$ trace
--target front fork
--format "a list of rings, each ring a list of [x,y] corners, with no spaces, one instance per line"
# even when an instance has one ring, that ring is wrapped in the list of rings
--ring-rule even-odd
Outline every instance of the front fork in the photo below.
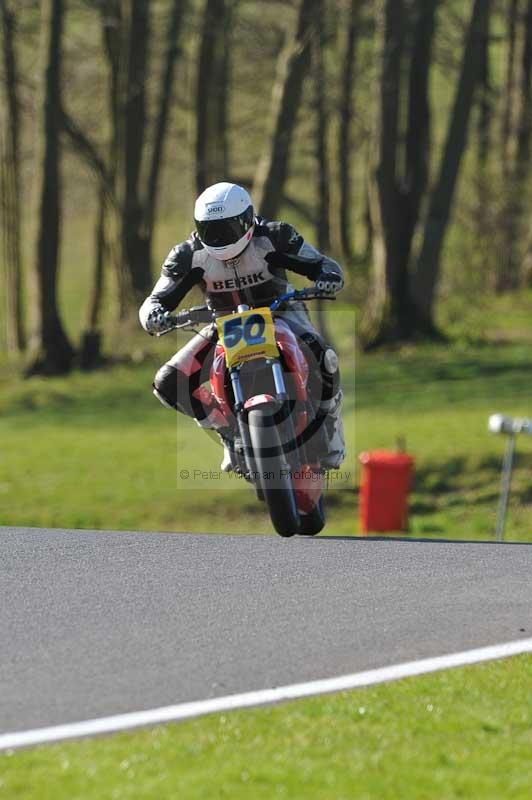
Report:
[[[256,472],[256,468],[251,443],[245,410],[245,401],[240,380],[240,367],[232,367],[229,371],[235,403],[234,410],[242,443],[247,471],[252,475]],[[267,359],[265,363],[271,367],[275,390],[275,398],[278,410],[282,409],[288,401],[288,396],[282,368],[279,358]],[[282,442],[284,455],[288,450],[288,445],[292,444],[291,448],[292,454],[291,461],[297,461],[296,467],[300,464],[295,444],[296,438],[295,430],[291,414],[287,413],[283,421],[287,442]]]
[[[281,406],[288,398],[284,377],[281,365],[278,359],[267,359],[265,363],[272,368],[272,372],[273,376],[276,393],[276,399]],[[236,415],[243,410],[245,401],[243,395],[240,380],[240,367],[232,367],[229,371],[235,402],[234,410]]]
[[[234,412],[237,422],[243,449],[244,459],[247,473],[251,476],[256,473],[256,468],[254,463],[253,454],[248,427],[245,420],[244,407],[245,402],[240,381],[240,371],[238,367],[232,367],[229,371],[232,386],[234,401]]]

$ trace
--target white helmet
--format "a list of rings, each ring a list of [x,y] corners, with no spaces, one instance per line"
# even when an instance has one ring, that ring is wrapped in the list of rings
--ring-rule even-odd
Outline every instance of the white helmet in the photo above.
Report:
[[[251,198],[247,191],[238,185],[226,182],[222,182],[208,187],[198,198],[195,203],[194,216],[197,233],[203,245],[210,255],[220,260],[229,260],[235,258],[242,253],[252,238],[254,226],[254,212]]]

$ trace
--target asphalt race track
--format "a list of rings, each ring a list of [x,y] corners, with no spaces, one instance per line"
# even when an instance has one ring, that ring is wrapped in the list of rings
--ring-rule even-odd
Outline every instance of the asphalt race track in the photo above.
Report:
[[[532,637],[532,546],[372,539],[299,538],[286,540],[272,536],[224,536],[0,528],[0,733],[18,731],[323,678]]]

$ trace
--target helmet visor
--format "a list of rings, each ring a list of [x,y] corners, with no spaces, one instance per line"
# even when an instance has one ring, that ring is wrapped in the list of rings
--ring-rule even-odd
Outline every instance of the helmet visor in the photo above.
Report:
[[[243,237],[253,224],[253,209],[250,205],[247,210],[242,214],[235,217],[225,219],[209,220],[195,220],[196,229],[200,239],[205,245],[212,247],[225,247],[238,241]]]

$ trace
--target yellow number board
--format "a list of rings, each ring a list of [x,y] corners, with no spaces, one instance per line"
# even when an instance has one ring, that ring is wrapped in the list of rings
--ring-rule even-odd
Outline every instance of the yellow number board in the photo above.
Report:
[[[271,312],[268,307],[264,307],[224,316],[217,319],[217,327],[220,341],[225,350],[226,358],[226,363],[229,368],[259,358],[269,358],[278,356],[279,352],[276,344],[274,322]]]

